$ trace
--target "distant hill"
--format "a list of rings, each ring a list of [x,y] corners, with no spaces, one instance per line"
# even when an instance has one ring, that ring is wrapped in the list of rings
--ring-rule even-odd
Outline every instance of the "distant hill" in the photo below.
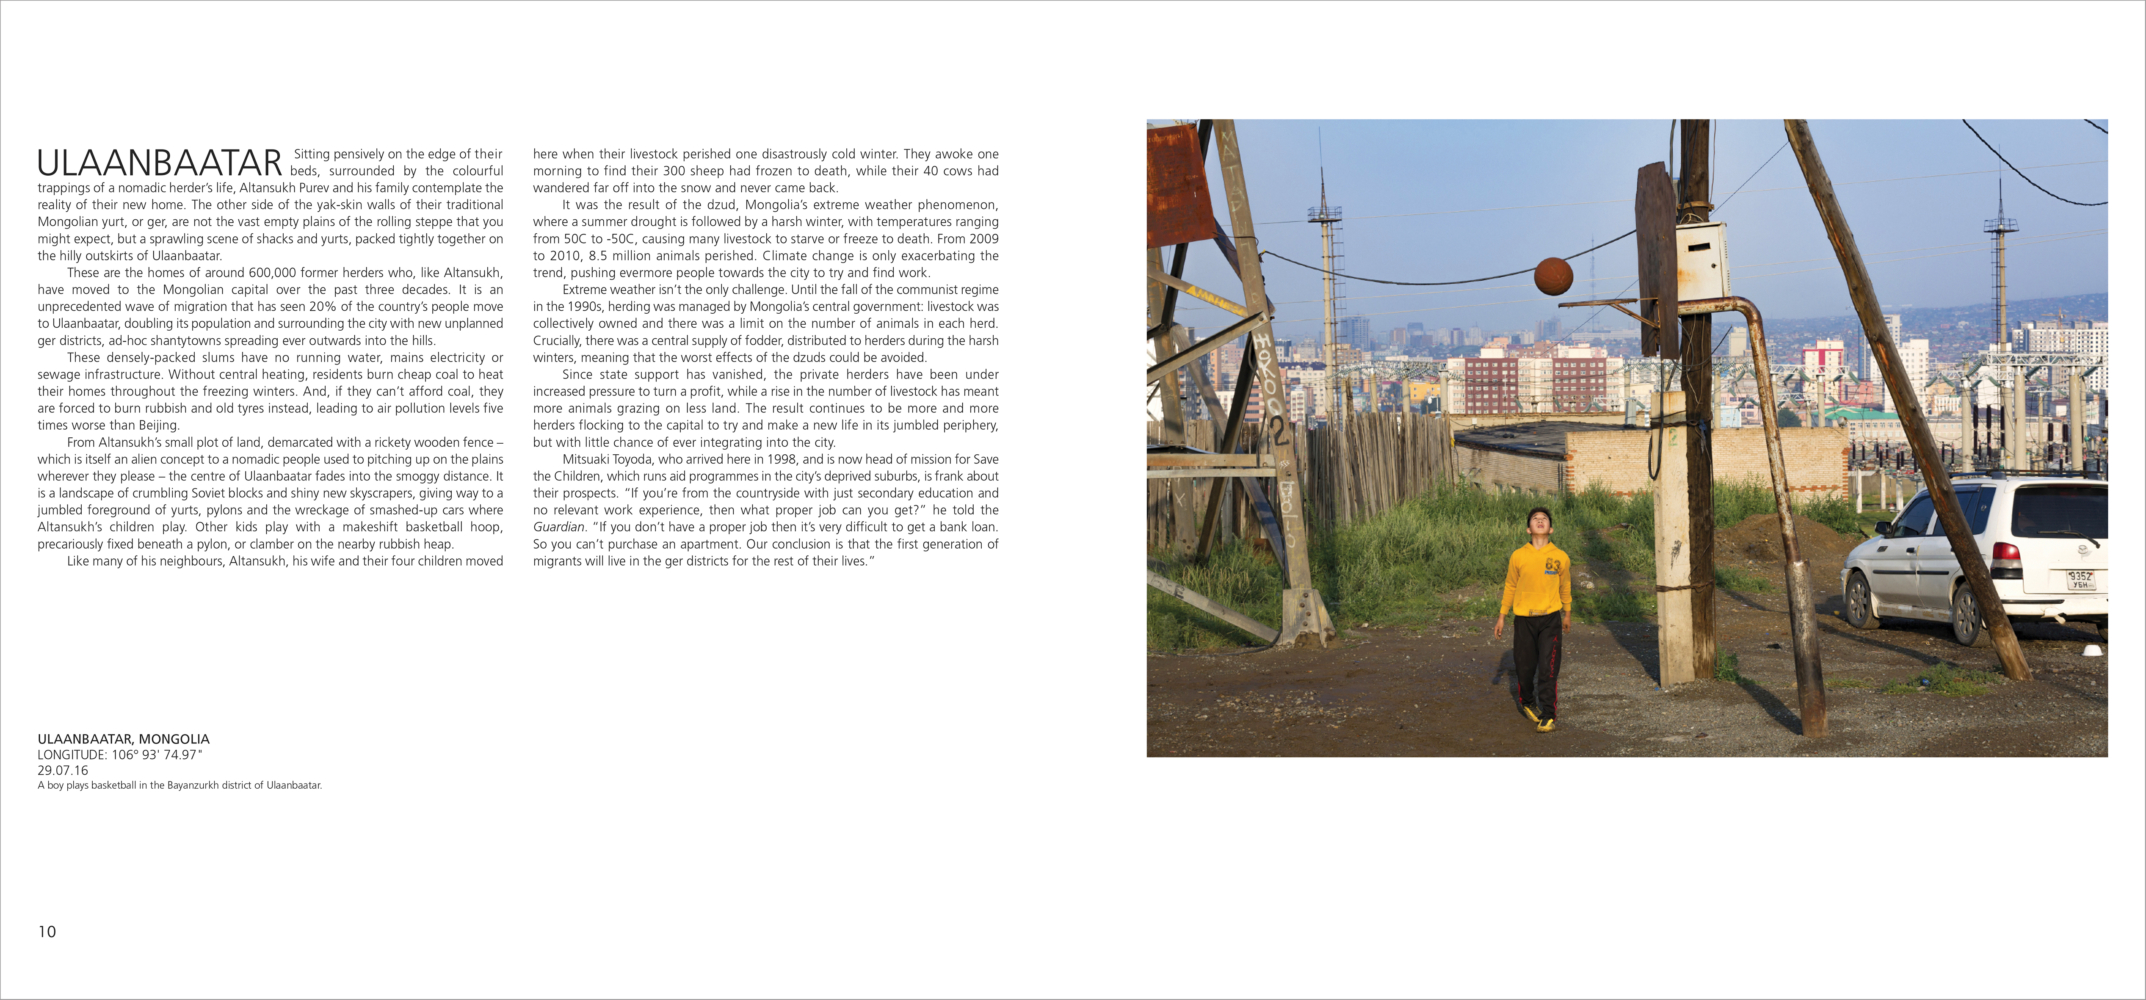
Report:
[[[1933,360],[1949,361],[1988,345],[1993,331],[1993,306],[1988,300],[1969,305],[1932,308],[1901,308],[1903,334],[1931,339]],[[1793,319],[1766,319],[1767,337],[1785,348],[1808,346],[1820,338],[1849,337],[1851,346],[1860,346],[1863,334],[1857,316],[1851,315]],[[2021,321],[2053,318],[2061,310],[2066,319],[2105,320],[2109,317],[2107,293],[2089,294],[2010,301],[2007,316],[2014,327]]]

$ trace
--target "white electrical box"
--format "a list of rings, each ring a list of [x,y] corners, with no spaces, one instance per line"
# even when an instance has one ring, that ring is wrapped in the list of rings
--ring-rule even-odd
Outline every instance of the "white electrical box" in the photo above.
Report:
[[[1725,222],[1710,222],[1680,225],[1676,227],[1677,265],[1677,298],[1681,302],[1724,297],[1731,295],[1729,267],[1727,260]]]

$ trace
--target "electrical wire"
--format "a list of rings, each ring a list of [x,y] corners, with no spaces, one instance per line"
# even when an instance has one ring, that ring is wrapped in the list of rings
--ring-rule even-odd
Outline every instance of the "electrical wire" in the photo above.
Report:
[[[1362,314],[1366,316],[1391,315],[1419,312],[1438,311],[1531,301],[1531,299],[1479,303],[1425,310],[1399,310],[1386,312]],[[2065,234],[2055,234],[2048,238],[2017,243],[2015,247],[2032,246],[2081,238],[2107,232],[2104,230],[2080,231],[2077,235]],[[1546,343],[1569,342],[1598,317],[1605,307],[1598,307],[1572,328],[1567,329],[1562,337]],[[1981,244],[1973,244],[1977,249],[1889,260],[1872,261],[1869,263],[1892,263],[1979,252]],[[1835,270],[1823,267],[1770,274],[1742,276],[1748,280],[1760,278]],[[1720,349],[1735,328],[1731,326],[1716,342],[1713,353],[1719,354]],[[1636,284],[1636,280],[1629,284],[1614,297],[1621,297]],[[1309,322],[1322,320],[1308,318],[1301,320],[1284,320],[1278,322]],[[1937,247],[1913,249],[1935,249],[1944,246],[1960,246],[1969,244],[1954,244]],[[1785,261],[1775,263],[1797,263],[1806,261]],[[1891,253],[1914,252],[1910,249]],[[1826,258],[1815,258],[1807,260],[1821,260]],[[1747,265],[1754,267],[1767,265]]]
[[[1468,209],[1347,216],[1344,221],[1356,221],[1397,218],[1481,213],[1557,207],[1573,207],[1610,204],[1628,204],[1633,200],[1620,198],[1563,203],[1553,203]],[[1305,221],[1300,219],[1255,222],[1259,226],[1293,225]]]
[[[1585,330],[1586,326],[1594,321],[1607,306],[1599,306],[1574,328],[1566,331],[1561,340],[1568,343],[1574,335]],[[1619,292],[1612,298],[1622,298],[1626,292],[1629,292],[1636,283],[1636,278]]]
[[[1944,253],[1877,261],[1870,261],[1867,263],[1893,263],[1972,253],[1980,253],[1981,248]],[[1747,280],[1821,271],[1837,270],[1831,266],[1818,268],[1756,275],[1744,274],[1737,275],[1737,280]],[[2011,249],[2033,246],[2088,237],[2090,233],[2085,235],[2057,237],[2032,241],[2026,241],[2010,244]]]
[[[2083,207],[2093,207],[2106,206],[2108,202],[2090,203],[2078,202],[2056,194],[2038,184],[2003,157],[1970,123],[1962,118],[1963,125],[1966,125],[1979,141],[2017,174],[2039,190],[2056,199],[2071,204]]]
[[[2083,119],[2089,125],[2101,131],[2105,134],[2108,134],[2108,130],[2089,119]]]
[[[1529,281],[1511,284],[1483,286],[1473,289],[1453,289],[1380,295],[1349,296],[1350,301],[1361,301],[1454,294],[1460,291],[1468,291],[1531,287]],[[1987,240],[1900,249],[1896,251],[1870,251],[1865,253],[1867,263],[1889,263],[1892,255],[1911,253],[1929,250],[1947,250],[1960,247],[1987,247]],[[2010,245],[2027,246],[2054,241],[2060,237],[2106,234],[2105,227],[2087,230],[2040,234],[2024,238]],[[1832,256],[1737,265],[1738,276],[1763,277],[1768,275],[1749,275],[1750,270],[1766,267],[1834,260]],[[1218,310],[1214,306],[1197,301],[1179,303],[1179,310]],[[1323,299],[1306,300],[1270,300],[1271,305],[1320,304]],[[1613,275],[1597,280],[1612,280],[1635,277],[1635,275]]]
[[[1436,282],[1415,282],[1378,279],[1345,274],[1296,261],[1272,251],[1261,250],[1260,257],[1270,256],[1312,270],[1350,280],[1401,286],[1442,286],[1470,284],[1529,273],[1534,267],[1530,267],[1503,274],[1474,279]],[[1579,257],[1619,241],[1636,233],[1636,229],[1567,257]]]
[[[1855,181],[1842,181],[1834,182],[1835,188],[1853,185],[1896,182],[1912,180],[1929,179],[1997,173],[2002,173],[2001,169],[1993,168],[1981,170],[1955,172],[1927,175],[1917,175],[1895,178],[1885,178]],[[2106,164],[2105,160],[2079,161],[2040,165],[2030,165],[2030,169],[2047,169],[2080,165]],[[1752,189],[1754,193],[1808,190],[1803,186],[1798,185],[1764,189]]]
[[[1725,200],[1713,210],[1719,213],[1738,194],[1783,151],[1788,147],[1788,142],[1785,142],[1756,170]]]
[[[1348,216],[1344,221],[1358,221],[1461,214],[1470,214],[1557,207],[1579,207],[1610,204],[1630,204],[1633,199],[1620,198],[1586,201],[1468,209]],[[1836,187],[1860,184],[1885,183],[1910,180],[1939,178],[2001,172],[1997,169],[1991,169],[1904,177],[1834,182]],[[2027,169],[2045,169],[2106,163],[2106,159],[2049,164],[2031,165]],[[1257,221],[1254,226],[1278,226],[1299,224],[1305,220],[1299,219]],[[1781,187],[1766,189],[1752,189],[1754,193],[1762,193],[1805,189],[1801,187]]]
[[[1366,317],[1447,311],[1487,306],[1541,301],[1538,297],[1529,297],[1522,299],[1475,303],[1440,307],[1416,308],[1368,313],[1353,313],[1349,315]],[[1324,317],[1306,317],[1298,319],[1270,320],[1271,324],[1324,322]],[[1337,322],[1342,318],[1337,316]]]

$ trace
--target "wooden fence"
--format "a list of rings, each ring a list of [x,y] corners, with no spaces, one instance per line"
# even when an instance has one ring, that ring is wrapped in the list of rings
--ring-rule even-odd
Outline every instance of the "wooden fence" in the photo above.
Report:
[[[1342,462],[1341,435],[1328,428],[1299,431],[1303,494],[1310,499],[1312,517],[1346,523],[1376,515],[1451,478],[1457,464],[1446,422],[1442,417],[1411,414],[1366,414],[1348,422],[1348,463]],[[1189,554],[1197,544],[1199,518],[1205,514],[1209,480],[1148,480],[1147,543],[1150,549],[1176,547]],[[1217,545],[1239,536],[1260,539],[1258,519],[1243,490],[1232,487],[1219,519]],[[1219,420],[1187,420],[1185,445],[1206,450],[1217,450]],[[1263,454],[1272,452],[1259,425],[1247,424],[1240,433],[1239,452]],[[1162,423],[1148,422],[1147,444],[1162,444]]]

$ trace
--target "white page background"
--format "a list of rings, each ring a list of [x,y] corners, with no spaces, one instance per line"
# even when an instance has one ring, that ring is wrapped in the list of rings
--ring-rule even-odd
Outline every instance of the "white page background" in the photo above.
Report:
[[[1498,995],[2139,994],[2143,928],[2139,652],[2120,638],[2111,665],[2110,757],[2084,760],[1153,760],[1146,758],[1135,347],[1142,120],[1159,115],[1407,117],[1946,116],[2110,118],[2115,369],[2139,371],[2140,7],[1161,6],[54,6],[8,3],[0,193],[5,392],[0,720],[0,987],[8,996],[537,995]],[[529,147],[596,144],[995,146],[1005,154],[1007,461],[1005,550],[995,558],[917,557],[788,585],[770,571],[534,571],[511,543],[505,571],[92,573],[59,569],[24,528],[37,436],[22,418],[34,389],[32,151],[49,147],[487,145],[508,150],[510,248],[527,245],[517,181]],[[35,732],[211,732],[220,774],[324,781],[323,792],[275,794],[40,794],[31,776]],[[1701,8],[1734,68],[1697,93],[1642,80],[1638,54]],[[1993,29],[2017,52],[2074,51],[2097,82],[1998,73],[1983,62]],[[2136,512],[2138,418],[2117,405],[2118,506]],[[508,294],[509,387],[526,384],[527,293]],[[2117,565],[2138,566],[2138,520],[2116,518]],[[1529,884],[1516,858],[1554,856],[1555,884]],[[507,438],[521,448],[527,397],[510,390]],[[1557,73],[1572,61],[1632,72]],[[2136,581],[2117,592],[2136,619]]]

